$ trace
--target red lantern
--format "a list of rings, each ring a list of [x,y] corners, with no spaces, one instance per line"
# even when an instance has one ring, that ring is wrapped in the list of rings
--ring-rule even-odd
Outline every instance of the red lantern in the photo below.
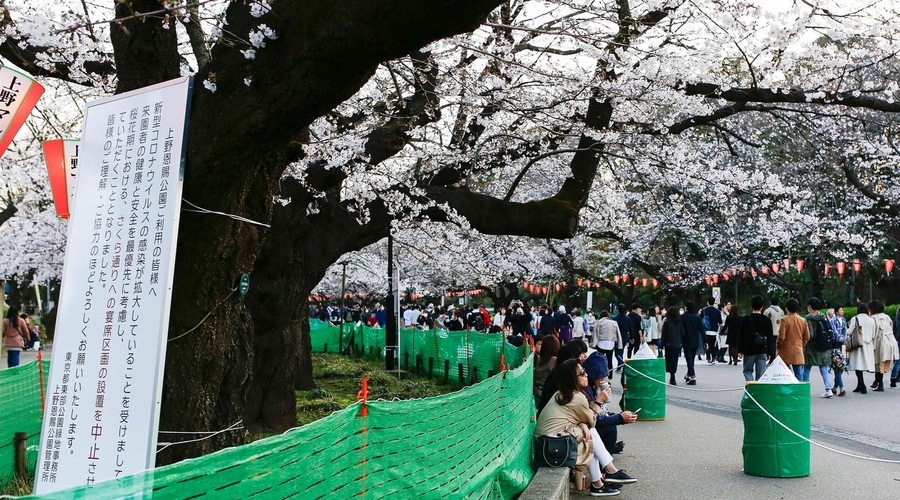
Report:
[[[74,200],[75,178],[78,154],[80,147],[80,141],[76,139],[58,139],[44,142],[42,145],[50,183],[58,216],[65,219],[69,218]]]
[[[800,259],[796,260],[795,265],[798,273],[802,271],[804,267],[805,263],[803,260],[798,260]]]
[[[790,264],[790,259],[786,258],[784,259],[783,260],[783,266],[786,272],[789,272]]]
[[[854,259],[852,262],[853,269],[856,274],[860,274],[859,273],[861,269],[861,263],[859,259]]]
[[[754,279],[755,278],[759,275],[758,274],[755,268],[751,268],[751,275]]]
[[[772,271],[776,274],[779,274],[781,265],[777,263],[773,263],[771,266]]]
[[[653,279],[652,282],[654,289],[658,288],[659,282],[657,279]]]
[[[590,288],[591,286],[591,281],[587,280],[589,281],[585,281],[585,284],[586,288]]]
[[[674,277],[671,275],[667,275],[666,277],[669,282],[670,282],[674,281]]]
[[[555,287],[556,292],[560,292],[561,288],[561,285],[560,284],[556,284]]]
[[[526,280],[524,283],[524,287],[525,289],[529,289],[529,284]]]
[[[718,285],[719,281],[719,275],[717,274],[712,276],[712,280],[715,285]]]
[[[838,273],[840,277],[843,277],[846,267],[846,262],[837,262],[836,264],[836,268]]]
[[[580,288],[583,284],[583,278],[578,278],[577,283],[578,281],[578,285]]]
[[[647,287],[649,282],[649,280],[648,278],[644,278],[640,281],[642,281],[642,285],[643,287]]]
[[[728,272],[723,272],[722,274],[722,278],[726,281],[728,281],[730,278],[730,276]]]
[[[710,282],[712,281],[710,276],[707,276],[705,279],[707,286],[711,286],[712,283]]]
[[[639,282],[640,278],[639,277],[635,277],[633,282],[633,286],[637,286]]]
[[[622,276],[622,280],[624,281],[628,281],[629,277],[629,274],[627,273],[623,273]]]
[[[894,267],[894,263],[895,263],[894,259],[884,259],[884,267],[887,274],[890,275]]]
[[[762,274],[767,275],[769,274],[769,270],[768,266],[763,266],[761,270]]]
[[[6,90],[2,91],[7,95],[0,100],[0,157],[4,154],[13,139],[35,106],[45,89],[29,75],[9,64],[4,60],[0,70],[0,83]]]
[[[615,275],[617,276],[614,276],[614,282],[618,285],[621,279],[622,278],[618,275]]]
[[[824,272],[824,276],[828,277],[831,268],[831,264],[826,262]]]

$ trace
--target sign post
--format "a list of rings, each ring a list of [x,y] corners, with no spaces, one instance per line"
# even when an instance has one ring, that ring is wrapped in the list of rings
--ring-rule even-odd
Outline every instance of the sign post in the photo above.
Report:
[[[192,78],[184,77],[87,104],[80,150],[77,193],[70,218],[55,343],[35,479],[35,494],[40,495],[133,474],[154,466],[183,177],[185,134]]]

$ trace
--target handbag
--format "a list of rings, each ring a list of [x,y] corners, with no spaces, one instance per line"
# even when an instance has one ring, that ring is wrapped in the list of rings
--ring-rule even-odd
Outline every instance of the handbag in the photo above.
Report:
[[[534,438],[535,462],[538,467],[548,466],[554,468],[563,467],[574,468],[577,462],[578,446],[576,438],[572,436],[538,436]]]
[[[754,333],[753,344],[756,346],[763,346],[767,345],[767,338],[763,335],[758,332],[752,320],[749,316],[746,316],[746,321],[749,321],[751,328],[753,328],[753,335]]]
[[[853,350],[857,349],[862,346],[862,335],[861,328],[858,322],[854,322],[854,327],[852,332],[848,335],[847,335],[845,340],[848,350]]]

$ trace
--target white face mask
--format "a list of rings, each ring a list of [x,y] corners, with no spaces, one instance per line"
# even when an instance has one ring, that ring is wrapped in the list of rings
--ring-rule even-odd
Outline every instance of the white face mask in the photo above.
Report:
[[[684,314],[684,309],[679,309],[679,314]]]

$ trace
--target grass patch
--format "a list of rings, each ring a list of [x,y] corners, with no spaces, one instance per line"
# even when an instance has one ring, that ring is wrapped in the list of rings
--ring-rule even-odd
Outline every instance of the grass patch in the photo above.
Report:
[[[435,396],[455,391],[459,387],[444,384],[435,379],[407,374],[401,378],[384,372],[384,360],[365,358],[355,358],[334,354],[312,354],[313,377],[317,385],[315,389],[308,391],[297,391],[297,425],[304,425],[324,417],[356,402],[357,393],[361,390],[361,381],[363,377],[368,377],[369,400],[386,399],[411,399]]]
[[[29,473],[28,479],[24,481],[11,476],[0,481],[0,494],[4,495],[19,496],[29,495],[32,493],[33,481],[33,475]]]

